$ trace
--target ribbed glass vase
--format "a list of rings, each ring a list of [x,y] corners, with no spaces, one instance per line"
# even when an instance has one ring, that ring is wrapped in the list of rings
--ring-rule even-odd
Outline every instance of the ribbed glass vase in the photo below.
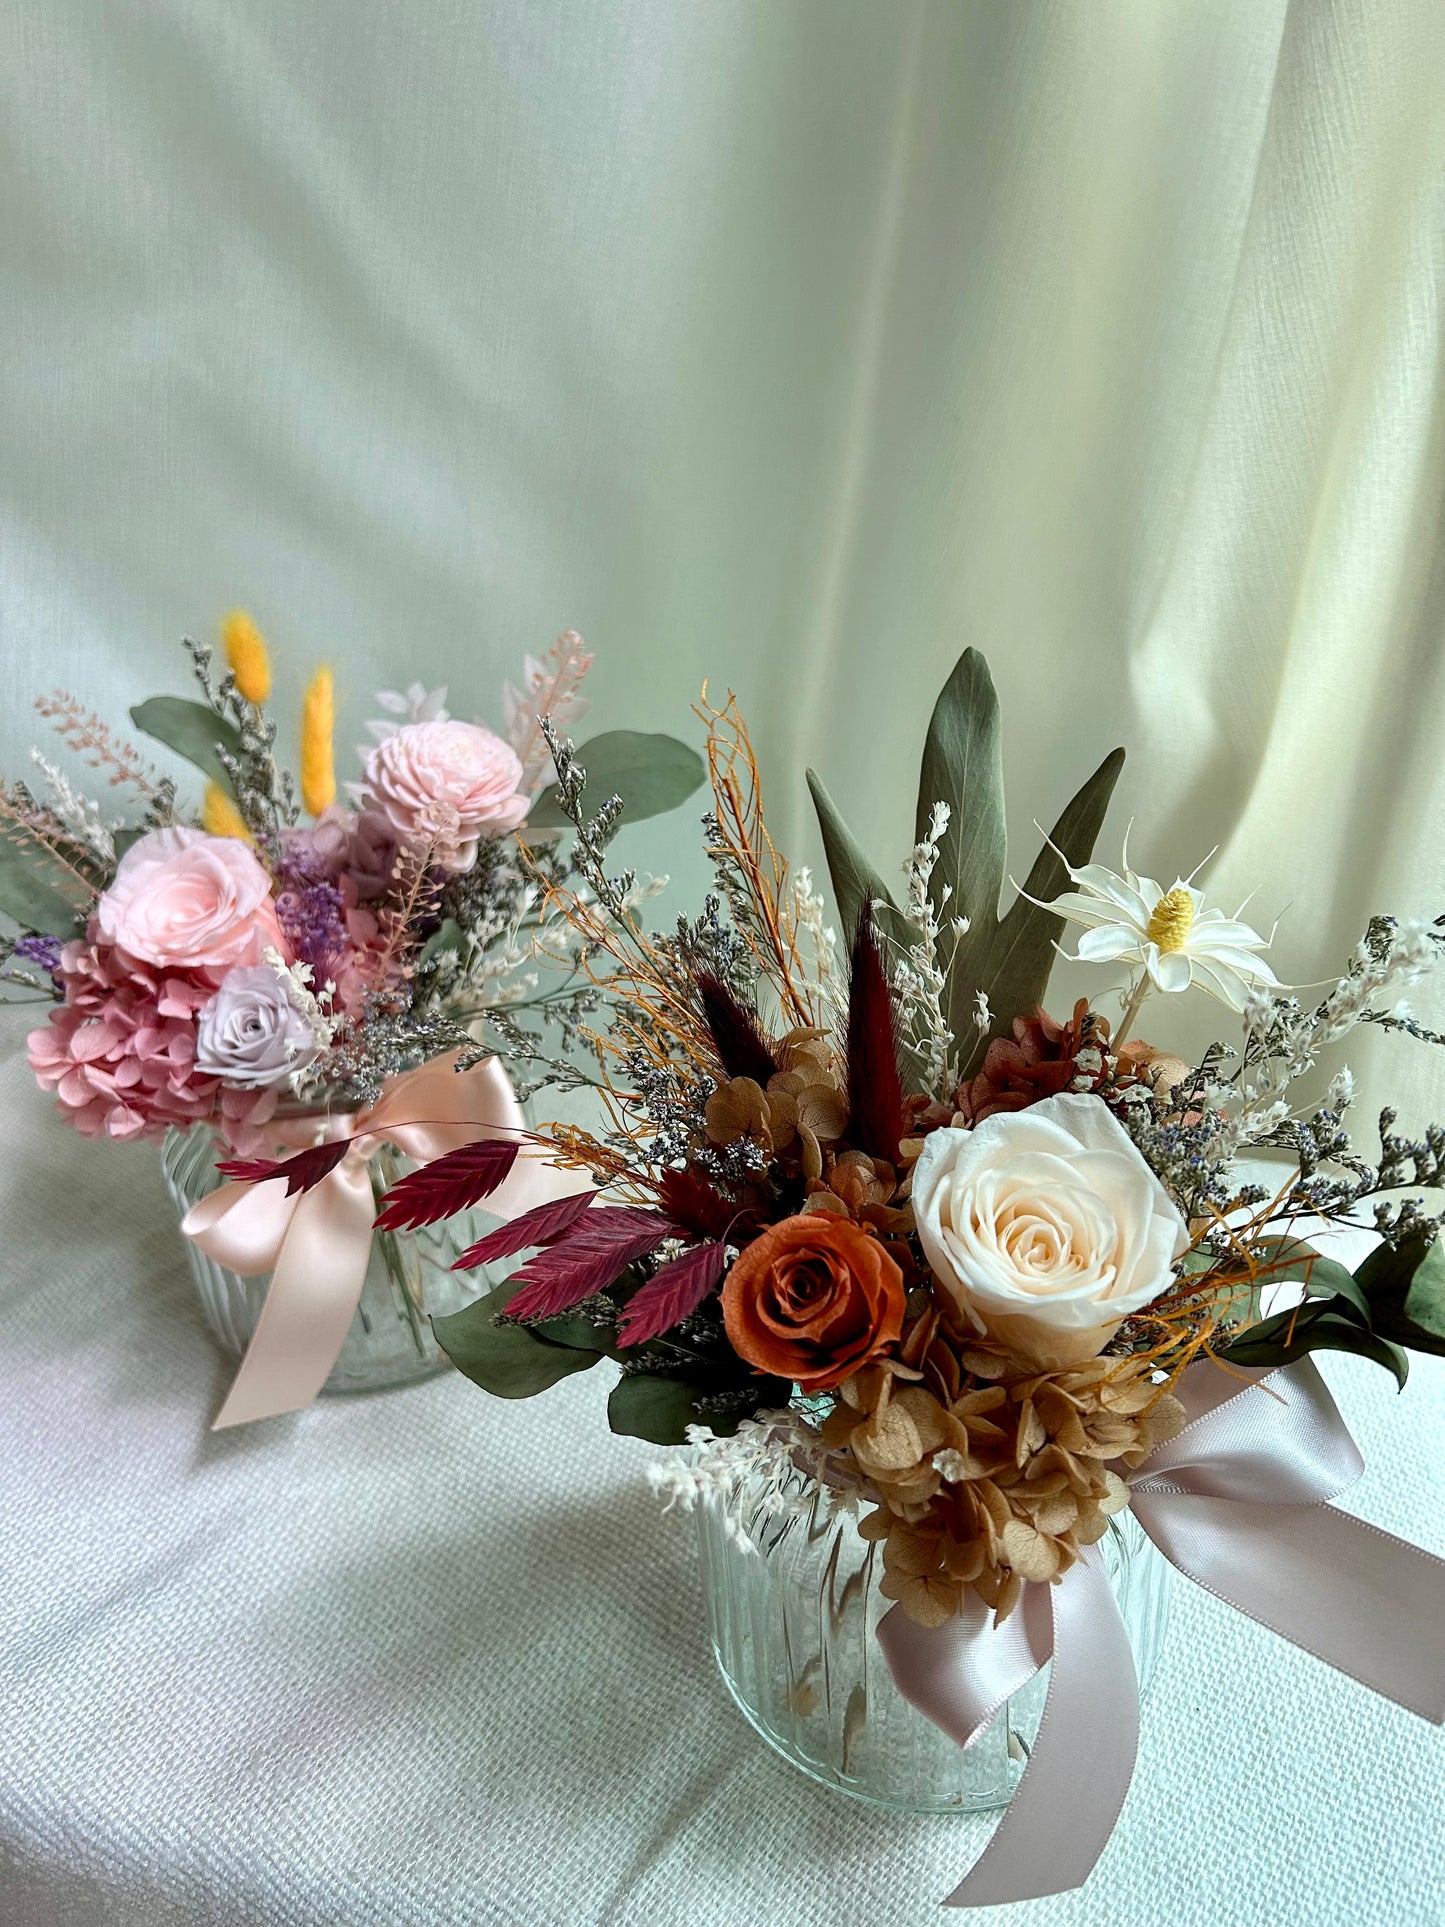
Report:
[[[1047,1668],[1008,1701],[987,1730],[966,1750],[956,1744],[897,1691],[874,1631],[893,1604],[878,1591],[883,1574],[882,1546],[861,1538],[852,1517],[832,1507],[817,1485],[799,1475],[793,1492],[799,1503],[781,1513],[755,1480],[739,1478],[728,1500],[709,1495],[698,1507],[702,1570],[712,1644],[724,1682],[748,1721],[774,1749],[812,1778],[869,1802],[910,1813],[983,1811],[1007,1805],[1023,1773],[1041,1719],[1047,1688]],[[1142,1693],[1152,1673],[1168,1615],[1167,1566],[1127,1511],[1114,1517],[1101,1548],[1130,1636]],[[728,1529],[729,1514],[753,1545],[751,1553]]]
[[[407,1233],[374,1231],[365,1283],[355,1316],[323,1392],[348,1393],[406,1384],[443,1370],[448,1362],[433,1338],[429,1318],[458,1310],[493,1287],[517,1262],[460,1273],[449,1269],[454,1259],[498,1224],[484,1209],[475,1208],[438,1225]],[[269,1276],[242,1277],[212,1261],[190,1238],[182,1238],[205,1322],[224,1354],[239,1362],[249,1343],[267,1296]],[[162,1172],[179,1217],[223,1182],[215,1161],[227,1154],[204,1124],[188,1132],[168,1131],[161,1150]],[[413,1165],[392,1147],[382,1147],[368,1163],[373,1189],[378,1197]]]

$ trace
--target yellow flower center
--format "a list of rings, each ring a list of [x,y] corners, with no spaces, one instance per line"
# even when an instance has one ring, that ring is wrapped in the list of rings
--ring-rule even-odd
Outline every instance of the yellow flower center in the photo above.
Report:
[[[1178,885],[1160,898],[1148,922],[1146,936],[1164,954],[1179,952],[1185,948],[1195,919],[1195,906],[1190,891]]]

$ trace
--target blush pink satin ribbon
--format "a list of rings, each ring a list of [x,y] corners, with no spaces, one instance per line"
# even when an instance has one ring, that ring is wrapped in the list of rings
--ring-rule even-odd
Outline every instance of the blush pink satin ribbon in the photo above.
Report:
[[[366,1160],[386,1142],[420,1165],[485,1137],[519,1137],[528,1129],[504,1068],[494,1056],[459,1074],[452,1053],[389,1082],[376,1105],[355,1113],[277,1121],[276,1143],[297,1148],[349,1136],[354,1140],[336,1169],[311,1190],[288,1196],[284,1182],[228,1183],[189,1210],[180,1228],[215,1262],[244,1276],[271,1273],[271,1283],[254,1334],[213,1430],[298,1410],[313,1400],[335,1364],[360,1299],[370,1258],[375,1206]],[[482,1208],[505,1220],[591,1183],[588,1174],[551,1165],[541,1148],[524,1143],[516,1165]]]
[[[1362,1471],[1362,1459],[1314,1364],[1306,1357],[1285,1368],[1234,1375],[1208,1362],[1191,1367],[1177,1388],[1189,1422],[1132,1476],[1131,1506],[1139,1523],[1168,1561],[1211,1593],[1384,1696],[1436,1723],[1445,1723],[1445,1562],[1328,1504]],[[1116,1822],[1132,1777],[1138,1732],[1138,1693],[1130,1646],[1099,1551],[1091,1546],[1056,1586],[1029,1584],[1019,1607],[999,1629],[979,1602],[939,1628],[923,1628],[892,1608],[877,1632],[898,1690],[962,1746],[979,1737],[1008,1697],[1053,1659],[1043,1720],[1022,1780],[987,1849],[946,1904],[959,1907],[1014,1903],[1078,1887],[1088,1877]]]

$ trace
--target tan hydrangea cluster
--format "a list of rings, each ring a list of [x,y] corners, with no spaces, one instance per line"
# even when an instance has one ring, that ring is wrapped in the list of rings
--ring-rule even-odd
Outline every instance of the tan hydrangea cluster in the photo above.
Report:
[[[919,1624],[941,1625],[959,1610],[970,1587],[1003,1620],[1018,1602],[1025,1582],[1056,1580],[1076,1561],[1080,1548],[1103,1537],[1110,1516],[1128,1504],[1128,1486],[1114,1466],[1135,1468],[1183,1426],[1183,1407],[1153,1381],[1154,1361],[1102,1356],[1056,1372],[1024,1374],[998,1355],[974,1350],[944,1327],[936,1306],[917,1315],[904,1333],[901,1357],[867,1366],[840,1386],[840,1401],[821,1428],[828,1446],[847,1452],[881,1505],[861,1523],[862,1536],[885,1542],[883,1592]]]
[[[826,1146],[842,1137],[848,1122],[847,1100],[839,1086],[832,1045],[825,1031],[801,1027],[790,1032],[771,1048],[780,1068],[762,1085],[750,1076],[734,1077],[718,1085],[706,1104],[705,1121],[710,1142],[722,1148],[749,1138],[769,1157],[793,1155],[800,1161],[805,1176],[815,1181],[823,1176]]]

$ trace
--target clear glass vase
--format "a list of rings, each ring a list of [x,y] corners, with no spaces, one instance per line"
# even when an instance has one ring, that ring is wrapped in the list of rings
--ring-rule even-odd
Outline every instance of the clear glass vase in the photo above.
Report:
[[[1007,1805],[1023,1772],[1040,1723],[1047,1689],[1047,1667],[1008,1701],[986,1731],[967,1749],[958,1746],[897,1691],[874,1631],[893,1603],[881,1595],[882,1546],[860,1538],[853,1518],[834,1507],[815,1483],[798,1474],[793,1507],[780,1511],[755,1479],[739,1478],[728,1500],[709,1495],[697,1506],[702,1569],[713,1650],[725,1684],[748,1721],[774,1749],[812,1778],[874,1804],[912,1813],[984,1811]],[[1130,1635],[1141,1693],[1151,1676],[1168,1615],[1167,1566],[1127,1511],[1115,1516],[1100,1547]],[[729,1530],[730,1519],[754,1545],[751,1553]]]
[[[374,1231],[366,1279],[354,1318],[323,1392],[355,1392],[410,1383],[446,1368],[448,1362],[433,1338],[429,1318],[457,1311],[497,1284],[519,1261],[458,1273],[449,1267],[464,1250],[496,1227],[498,1220],[478,1206],[441,1224],[409,1233]],[[182,1238],[205,1322],[223,1353],[239,1362],[250,1341],[269,1290],[270,1276],[242,1277],[211,1260],[190,1238]],[[216,1168],[216,1158],[228,1155],[207,1124],[185,1132],[169,1130],[161,1149],[162,1172],[179,1218],[224,1181]],[[368,1164],[377,1197],[414,1166],[391,1146],[380,1148]]]

